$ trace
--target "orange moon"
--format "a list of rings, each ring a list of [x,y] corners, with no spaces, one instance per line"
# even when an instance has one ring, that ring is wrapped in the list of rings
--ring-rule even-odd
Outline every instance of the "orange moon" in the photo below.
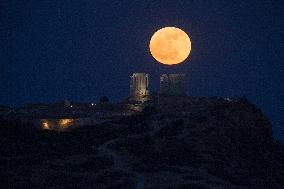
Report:
[[[155,32],[150,41],[150,46],[149,44],[150,51],[153,57],[159,62],[163,64],[172,65],[181,63],[188,57],[191,50],[191,42],[189,36],[182,30],[178,28],[174,27],[165,27]]]

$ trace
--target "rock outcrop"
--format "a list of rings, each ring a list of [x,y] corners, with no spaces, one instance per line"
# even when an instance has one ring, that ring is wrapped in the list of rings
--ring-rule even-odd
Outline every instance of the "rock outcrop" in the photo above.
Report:
[[[161,97],[157,104],[151,104],[143,109],[141,114],[123,117],[118,120],[111,120],[101,124],[86,126],[65,132],[29,130],[23,129],[17,133],[3,122],[1,126],[0,161],[1,168],[0,175],[0,188],[77,188],[154,189],[180,189],[241,188],[269,189],[278,188],[284,188],[284,153],[283,146],[275,141],[272,136],[272,128],[268,119],[253,105],[244,99],[235,101],[229,100],[194,98],[196,99],[185,99]]]

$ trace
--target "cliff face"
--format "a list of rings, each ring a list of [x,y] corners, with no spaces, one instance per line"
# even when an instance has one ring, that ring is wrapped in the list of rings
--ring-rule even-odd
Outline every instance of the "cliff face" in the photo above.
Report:
[[[146,115],[139,116],[135,119],[131,118],[127,124],[138,129],[145,128],[140,134],[132,133],[125,137],[121,137],[108,144],[109,149],[116,151],[119,154],[129,163],[130,167],[139,173],[143,173],[148,180],[149,188],[218,188],[222,187],[227,188],[240,188],[244,187],[265,188],[281,188],[283,176],[283,152],[279,146],[275,144],[272,138],[272,134],[270,122],[264,117],[260,110],[245,100],[241,100],[236,102],[216,101],[208,101],[201,99],[197,100],[195,106],[192,101],[184,102],[180,100],[164,98],[166,99],[160,99],[160,104],[157,108],[156,114],[145,111]]]
[[[185,99],[162,97],[157,99],[157,103],[145,107],[142,114],[124,117],[119,120],[108,121],[100,125],[87,126],[75,129],[68,132],[41,131],[31,132],[16,138],[10,133],[1,136],[2,143],[0,161],[2,169],[0,175],[2,187],[16,188],[20,186],[32,186],[38,188],[69,188],[73,187],[88,188],[141,188],[154,189],[191,188],[195,189],[218,188],[284,188],[284,151],[282,146],[273,140],[271,125],[269,121],[256,107],[244,99],[235,101],[231,100],[210,99]]]

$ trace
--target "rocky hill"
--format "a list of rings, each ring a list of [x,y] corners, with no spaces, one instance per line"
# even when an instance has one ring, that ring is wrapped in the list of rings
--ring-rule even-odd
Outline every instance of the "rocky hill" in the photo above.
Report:
[[[12,122],[2,118],[0,128],[0,188],[63,188],[134,189],[171,189],[250,188],[261,189],[284,188],[284,148],[272,138],[272,128],[268,119],[252,104],[245,99],[234,100],[226,99],[188,98],[189,99],[161,97],[154,102],[146,105],[141,113],[112,120],[99,124],[86,126],[61,132],[47,130],[39,131],[16,120]]]

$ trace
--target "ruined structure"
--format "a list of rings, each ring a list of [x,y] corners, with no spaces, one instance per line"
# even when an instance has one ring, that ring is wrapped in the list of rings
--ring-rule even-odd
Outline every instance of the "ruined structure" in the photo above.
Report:
[[[130,97],[136,99],[136,100],[140,100],[142,98],[147,95],[149,95],[148,85],[149,83],[149,75],[144,73],[133,73],[132,77],[131,75],[130,88]]]
[[[185,74],[162,74],[160,77],[160,94],[164,95],[175,96],[185,96],[186,94],[186,79]]]

